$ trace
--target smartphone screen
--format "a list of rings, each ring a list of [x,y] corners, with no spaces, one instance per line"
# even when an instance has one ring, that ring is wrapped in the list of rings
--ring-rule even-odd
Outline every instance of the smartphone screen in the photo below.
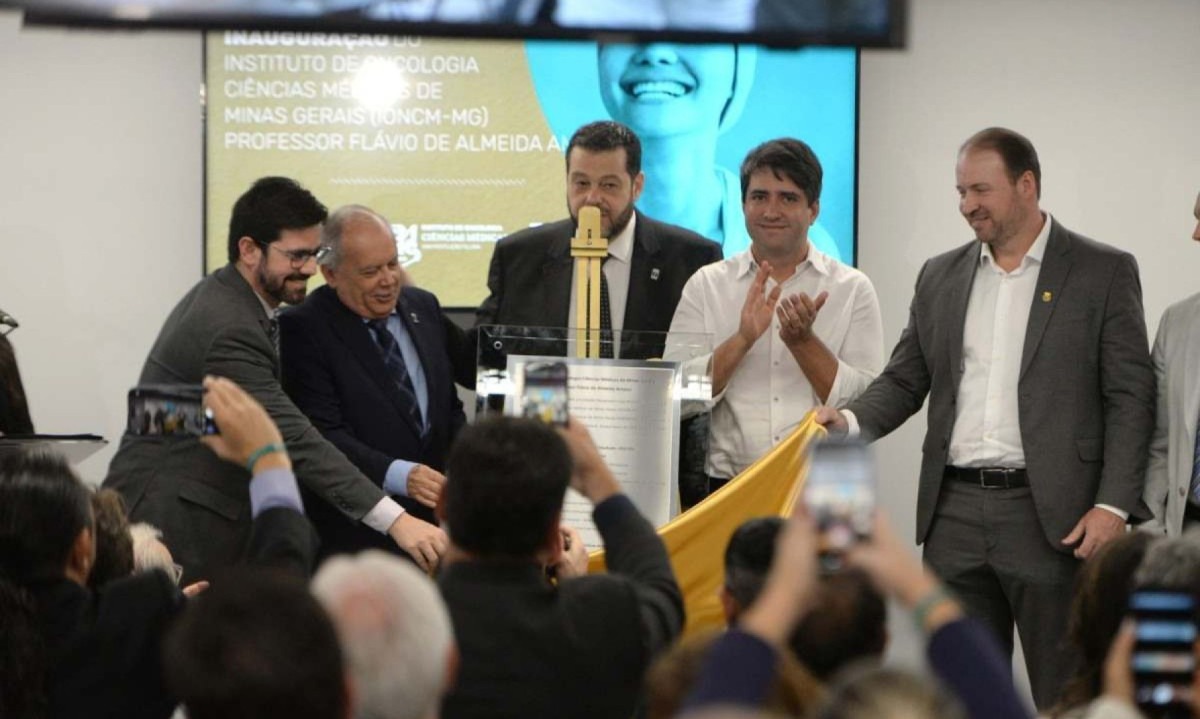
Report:
[[[811,451],[811,460],[804,490],[804,499],[810,515],[815,521],[819,534],[819,556],[822,568],[827,572],[843,569],[845,552],[856,543],[870,536],[876,497],[875,475],[873,457],[867,445],[859,439],[829,439],[817,443]]]
[[[132,434],[142,436],[199,436],[217,434],[218,430],[212,418],[211,411],[203,406],[203,388],[197,385],[158,385],[137,387],[129,390],[127,430]]]
[[[1164,589],[1140,589],[1130,596],[1130,613],[1135,622],[1136,639],[1132,660],[1136,702],[1147,717],[1191,717],[1190,705],[1193,677],[1196,666],[1194,645],[1197,637],[1195,597],[1190,592]]]
[[[547,423],[557,425],[566,425],[569,415],[568,391],[567,387],[568,373],[567,365],[562,362],[531,362],[522,366],[522,373],[521,416],[535,418]]]

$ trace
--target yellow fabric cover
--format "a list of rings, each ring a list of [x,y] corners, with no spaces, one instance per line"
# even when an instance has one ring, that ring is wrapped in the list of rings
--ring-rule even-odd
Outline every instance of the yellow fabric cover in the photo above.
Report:
[[[797,429],[771,451],[706,499],[658,529],[667,549],[684,598],[686,615],[685,635],[725,625],[718,594],[723,580],[724,552],[729,539],[738,526],[753,517],[790,514],[807,473],[808,445],[814,438],[825,436],[825,430],[814,421],[811,411]],[[589,572],[597,573],[605,571],[603,550],[590,554]]]

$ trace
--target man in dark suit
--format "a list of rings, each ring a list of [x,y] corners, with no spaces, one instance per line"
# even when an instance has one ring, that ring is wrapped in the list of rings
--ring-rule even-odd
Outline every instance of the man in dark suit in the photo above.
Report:
[[[684,617],[682,599],[662,540],[623,493],[583,426],[574,420],[561,434],[536,420],[495,416],[463,430],[448,461],[448,482],[439,511],[448,524],[452,544],[439,583],[450,613],[461,660],[457,680],[445,700],[441,716],[447,719],[478,717],[632,717],[650,660],[681,632]],[[595,505],[593,516],[606,550],[607,575],[586,575],[587,553],[578,534],[570,533],[570,545],[559,526],[564,494],[569,484]],[[556,568],[557,585],[546,578],[544,566]]]
[[[301,485],[349,517],[387,535],[425,566],[434,565],[446,545],[441,530],[408,514],[325,440],[288,398],[280,385],[275,311],[281,303],[297,304],[305,297],[307,280],[314,274],[326,209],[306,190],[288,178],[262,178],[240,197],[232,210],[227,265],[195,285],[168,316],[142,370],[138,384],[199,384],[205,375],[226,376],[247,390],[265,407],[281,431]],[[184,569],[187,583],[207,577],[212,570],[235,561],[251,530],[246,470],[220,461],[193,438],[131,435],[127,432],[111,464],[104,484],[123,493],[133,521],[149,521],[163,530],[165,542]]]
[[[601,232],[609,241],[609,255],[602,268],[608,289],[613,330],[667,332],[685,282],[698,268],[721,259],[721,246],[686,229],[658,222],[634,210],[644,184],[639,138],[628,128],[616,122],[604,121],[584,125],[572,136],[567,149],[567,202],[571,218],[517,232],[498,241],[490,265],[488,283],[490,294],[477,311],[477,325],[507,325],[545,327],[574,327],[574,264],[569,250],[581,206],[597,207],[601,213]],[[632,347],[625,341],[621,357],[639,359],[662,356],[662,341]]]
[[[1154,415],[1154,374],[1150,363],[1137,266],[1131,255],[1070,232],[1039,208],[1041,169],[1032,143],[1013,131],[993,127],[975,134],[960,149],[956,174],[961,210],[978,240],[927,261],[918,278],[908,324],[884,372],[840,413],[824,408],[819,418],[838,430],[857,425],[869,440],[886,435],[919,410],[928,394],[928,431],[924,444],[917,507],[917,541],[925,543],[924,559],[962,600],[969,612],[988,622],[1011,653],[1014,620],[1021,637],[1036,704],[1048,709],[1072,668],[1062,643],[1077,562],[1123,531],[1129,515],[1146,516],[1140,497]]]
[[[442,473],[449,445],[466,420],[453,383],[446,333],[455,329],[444,323],[440,305],[433,294],[409,285],[399,261],[394,233],[386,219],[366,207],[350,205],[333,212],[323,229],[323,245],[329,249],[319,262],[327,284],[313,292],[304,303],[285,312],[280,317],[283,388],[316,428],[376,485],[394,497],[412,514],[431,522],[444,480]],[[309,515],[322,538],[322,554],[395,547],[387,538],[319,503],[310,503]]]

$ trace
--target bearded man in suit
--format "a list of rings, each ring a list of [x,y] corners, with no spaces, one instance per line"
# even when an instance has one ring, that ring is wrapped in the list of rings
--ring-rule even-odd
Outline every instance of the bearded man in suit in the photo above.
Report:
[[[260,179],[236,201],[229,223],[228,264],[202,280],[173,308],[151,350],[139,378],[139,385],[198,384],[208,375],[228,377],[262,403],[280,430],[301,486],[349,518],[387,536],[424,566],[433,567],[447,546],[442,530],[410,515],[356,468],[318,432],[281,389],[276,311],[282,303],[297,304],[305,298],[307,281],[315,272],[326,209],[314,196],[290,178],[270,177]],[[120,492],[128,503],[131,521],[146,521],[160,528],[188,583],[210,576],[211,572],[236,561],[251,532],[249,470],[219,460],[193,437],[142,436],[126,432],[103,484]]]
[[[924,544],[924,559],[973,615],[988,623],[1011,653],[1014,621],[1021,638],[1036,704],[1046,710],[1055,700],[1073,665],[1062,640],[1077,566],[1101,545],[1124,532],[1127,518],[1147,518],[1141,498],[1155,396],[1137,265],[1132,255],[1073,233],[1040,209],[1041,170],[1036,151],[1027,138],[1004,128],[989,128],[973,135],[959,150],[956,174],[960,211],[975,232],[975,240],[926,262],[918,277],[908,324],[884,372],[839,413],[823,407],[818,419],[837,431],[858,430],[870,440],[888,434],[929,401],[917,506],[917,540]]]

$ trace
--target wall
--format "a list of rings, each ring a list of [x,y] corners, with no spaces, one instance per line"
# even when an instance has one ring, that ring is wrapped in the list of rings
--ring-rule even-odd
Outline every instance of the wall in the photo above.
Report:
[[[1200,249],[1190,246],[1191,211],[1200,183],[1200,142],[1195,131],[1200,103],[1194,80],[1200,73],[1200,4],[1192,0],[913,0],[909,50],[864,52],[862,72],[860,191],[860,263],[879,289],[889,348],[902,330],[915,276],[923,260],[971,238],[956,210],[953,171],[956,148],[973,131],[989,125],[1009,125],[1027,134],[1039,148],[1044,169],[1044,206],[1070,228],[1134,251],[1141,263],[1149,330],[1169,303],[1198,289]],[[45,432],[95,431],[116,440],[124,423],[124,393],[135,380],[146,352],[168,308],[201,274],[201,42],[195,34],[112,34],[20,29],[16,15],[0,11],[0,305],[25,325],[11,337],[17,347],[38,428]],[[918,417],[878,444],[883,500],[900,532],[911,535],[923,417]],[[87,480],[102,479],[112,448],[80,467]]]
[[[21,28],[17,14],[0,10],[0,306],[23,325],[9,337],[16,349],[37,431],[49,433],[94,432],[116,441],[124,425],[126,390],[135,383],[143,361],[164,317],[183,291],[201,277],[202,225],[201,42],[195,33],[99,33]],[[102,479],[116,442],[79,467],[89,482]]]

